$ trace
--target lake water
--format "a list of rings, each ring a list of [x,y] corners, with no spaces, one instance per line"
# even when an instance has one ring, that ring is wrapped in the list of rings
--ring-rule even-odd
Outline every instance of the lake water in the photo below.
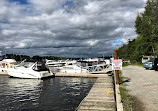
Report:
[[[26,79],[10,78],[6,76],[0,76],[0,111],[74,111],[87,94],[94,83],[96,79],[92,78],[78,78],[58,77],[44,80],[32,79]]]

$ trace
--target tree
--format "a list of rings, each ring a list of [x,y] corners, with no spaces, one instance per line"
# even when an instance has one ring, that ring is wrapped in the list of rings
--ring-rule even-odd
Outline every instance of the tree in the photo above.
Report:
[[[146,2],[145,11],[143,13],[139,13],[136,18],[135,23],[135,31],[138,35],[139,36],[135,39],[131,41],[129,41],[127,45],[124,45],[118,49],[118,53],[119,57],[130,60],[132,62],[140,61],[142,56],[145,55],[157,55],[158,57],[158,0],[149,0]]]
[[[142,36],[142,41],[144,42],[143,46],[144,46],[145,49],[146,47],[146,52],[144,52],[144,54],[149,55],[154,55],[156,54],[155,49],[156,51],[156,45],[158,41],[158,1],[156,0],[148,0],[146,4],[144,13],[138,14],[138,15],[135,22],[136,33],[140,36]]]

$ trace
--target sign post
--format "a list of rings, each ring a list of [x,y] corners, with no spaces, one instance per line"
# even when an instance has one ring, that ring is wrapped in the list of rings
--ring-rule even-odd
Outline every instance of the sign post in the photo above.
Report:
[[[115,75],[116,80],[115,78],[116,81],[116,84],[119,84],[119,74],[118,70],[122,70],[122,60],[121,59],[117,59],[117,50],[114,50],[114,60],[112,62],[112,70],[113,70],[116,72],[114,73]]]

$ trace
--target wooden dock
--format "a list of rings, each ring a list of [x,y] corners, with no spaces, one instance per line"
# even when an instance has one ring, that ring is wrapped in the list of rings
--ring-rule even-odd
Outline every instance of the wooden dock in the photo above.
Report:
[[[77,111],[114,111],[116,110],[114,94],[113,83],[112,77],[110,76],[105,77],[97,78],[97,80],[95,84],[93,86],[89,93],[80,104],[78,108],[77,107]]]
[[[107,77],[109,75],[107,74],[91,74],[77,73],[57,73],[56,72],[55,77]]]
[[[55,76],[58,77],[95,77],[97,78],[96,82],[95,82],[87,96],[82,100],[80,104],[76,110],[77,111],[116,111],[116,107],[115,100],[114,91],[113,78],[111,75],[110,77],[108,72],[110,72],[111,71],[110,75],[112,73],[111,68],[111,67],[104,71],[104,73],[87,74],[77,73],[56,73]]]

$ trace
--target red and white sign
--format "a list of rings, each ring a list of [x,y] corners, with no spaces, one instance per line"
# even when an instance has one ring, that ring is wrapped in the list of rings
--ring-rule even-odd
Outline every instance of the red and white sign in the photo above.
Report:
[[[116,59],[118,60],[112,60],[112,70],[122,70],[122,60],[120,59]]]

